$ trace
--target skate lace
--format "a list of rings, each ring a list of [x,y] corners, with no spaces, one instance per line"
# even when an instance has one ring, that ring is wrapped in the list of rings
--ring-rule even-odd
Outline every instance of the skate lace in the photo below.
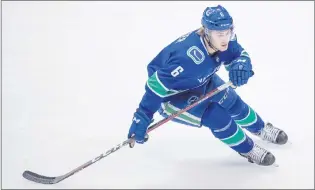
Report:
[[[273,142],[276,142],[277,137],[280,131],[279,129],[273,126],[269,123],[267,123],[261,132],[260,137],[261,135],[262,139]]]
[[[265,149],[261,147],[256,144],[255,144],[252,150],[248,153],[247,154],[248,158],[257,163],[261,163],[264,157],[267,153],[267,149],[266,151]]]

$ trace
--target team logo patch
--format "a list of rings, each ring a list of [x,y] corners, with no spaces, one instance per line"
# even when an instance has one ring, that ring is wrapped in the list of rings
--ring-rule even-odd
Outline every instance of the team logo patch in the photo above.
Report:
[[[191,96],[188,100],[187,102],[189,106],[190,105],[197,101],[199,98],[196,96]]]
[[[213,9],[209,8],[206,12],[206,16],[210,16],[214,11]]]
[[[195,64],[199,65],[200,64],[205,60],[205,56],[203,52],[196,46],[194,46],[190,47],[187,51],[187,55],[193,60]]]

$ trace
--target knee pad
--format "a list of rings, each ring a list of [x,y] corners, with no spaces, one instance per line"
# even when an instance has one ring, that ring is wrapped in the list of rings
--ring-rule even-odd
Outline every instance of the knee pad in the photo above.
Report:
[[[208,107],[205,111],[202,117],[201,122],[202,125],[207,127],[211,129],[212,130],[217,130],[222,128],[228,125],[231,120],[231,118],[227,111],[220,105],[218,103],[214,102],[212,103],[210,103]]]
[[[228,110],[227,108],[228,113],[232,116],[233,119],[243,118],[244,117],[243,115],[248,113],[248,107],[246,103],[237,95],[237,97],[236,97],[234,102],[230,106]]]
[[[231,88],[227,88],[227,89],[221,92],[217,95],[216,100],[213,101],[215,101],[219,104],[224,108],[227,110],[229,110],[235,103],[238,97],[238,96],[235,91]]]

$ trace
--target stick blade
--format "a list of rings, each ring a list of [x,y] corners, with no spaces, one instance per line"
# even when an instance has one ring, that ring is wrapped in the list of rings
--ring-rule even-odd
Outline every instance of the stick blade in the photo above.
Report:
[[[22,174],[25,179],[38,183],[45,184],[54,184],[58,182],[57,180],[56,182],[56,177],[49,177],[41,175],[38,174],[27,170],[22,173],[24,174]]]

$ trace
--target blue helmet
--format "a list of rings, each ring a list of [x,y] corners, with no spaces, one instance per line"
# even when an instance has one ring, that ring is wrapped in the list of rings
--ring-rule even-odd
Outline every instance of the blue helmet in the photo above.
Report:
[[[211,30],[226,30],[232,28],[233,28],[233,20],[232,18],[225,8],[219,5],[216,7],[208,7],[204,10],[203,15],[201,21],[201,23],[206,29]]]

